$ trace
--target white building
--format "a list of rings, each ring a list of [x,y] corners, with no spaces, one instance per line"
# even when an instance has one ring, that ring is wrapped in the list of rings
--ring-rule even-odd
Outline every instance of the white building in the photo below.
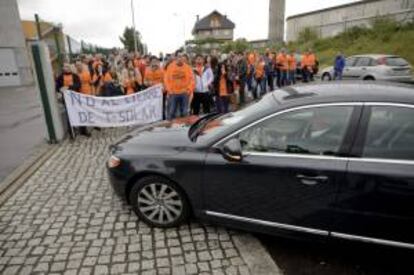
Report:
[[[0,87],[9,86],[14,86],[27,85],[33,83],[33,78],[29,60],[27,53],[20,17],[16,0],[1,0],[0,3]]]
[[[300,32],[304,29],[308,27],[315,30],[321,38],[331,37],[336,35],[351,27],[358,26],[369,26],[376,17],[386,16],[401,22],[413,21],[414,16],[414,0],[364,0],[338,6],[310,12],[287,17],[287,41],[293,41],[297,39]]]

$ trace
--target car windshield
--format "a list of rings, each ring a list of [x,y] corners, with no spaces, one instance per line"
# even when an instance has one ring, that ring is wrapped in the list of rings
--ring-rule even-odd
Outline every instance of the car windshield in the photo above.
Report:
[[[408,64],[408,62],[402,58],[398,57],[388,57],[386,60],[386,65],[391,66],[407,66]]]
[[[261,99],[261,100],[255,103],[250,104],[242,108],[237,111],[225,114],[217,114],[209,115],[200,119],[196,122],[192,126],[189,131],[189,137],[194,143],[198,140],[212,137],[221,133],[221,132],[239,124],[243,124],[243,122],[248,122],[250,118],[267,109],[275,105],[276,101],[272,97],[270,94]]]

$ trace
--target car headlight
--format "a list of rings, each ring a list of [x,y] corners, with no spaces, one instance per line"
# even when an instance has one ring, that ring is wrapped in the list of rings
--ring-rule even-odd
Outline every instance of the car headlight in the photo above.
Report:
[[[115,168],[119,166],[121,162],[121,160],[117,157],[113,155],[109,158],[108,163],[108,167],[111,168]]]

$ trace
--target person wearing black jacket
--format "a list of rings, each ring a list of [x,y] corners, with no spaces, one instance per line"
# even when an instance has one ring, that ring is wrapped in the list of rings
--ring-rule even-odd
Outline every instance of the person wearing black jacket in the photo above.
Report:
[[[81,84],[80,80],[77,74],[73,73],[71,67],[71,65],[66,63],[63,67],[63,72],[57,77],[56,82],[56,91],[59,92],[65,90],[71,90],[76,92],[80,92]]]
[[[63,67],[63,71],[62,74],[57,77],[56,82],[56,91],[58,92],[62,92],[65,90],[69,90],[77,92],[80,92],[81,86],[81,84],[80,79],[78,75],[72,72],[71,65],[66,63]],[[79,131],[80,134],[88,137],[91,135],[88,132],[86,127],[78,127]],[[63,99],[64,101],[64,97],[62,97]],[[71,127],[71,125],[68,126]]]
[[[216,101],[217,109],[219,113],[225,113],[229,112],[230,96],[234,91],[233,82],[231,78],[231,68],[227,65],[225,61],[220,63],[218,67],[219,68],[216,72],[214,82],[214,86],[216,94]]]
[[[247,78],[247,73],[248,65],[244,55],[241,51],[237,55],[238,59],[236,67],[236,80],[238,81],[239,87],[239,102],[240,106],[244,105],[245,103],[245,89]]]

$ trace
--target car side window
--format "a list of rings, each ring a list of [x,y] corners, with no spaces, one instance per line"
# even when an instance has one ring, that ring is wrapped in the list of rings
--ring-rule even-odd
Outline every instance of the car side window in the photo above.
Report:
[[[240,139],[243,151],[248,152],[265,152],[320,155],[334,155],[338,153],[344,138],[351,116],[353,110],[353,106],[328,106],[326,107],[318,107],[284,113],[268,119],[247,129],[239,134]]]
[[[414,160],[414,109],[412,108],[397,107],[391,106],[377,106],[372,108],[371,116],[370,116],[366,138],[362,156],[368,158],[396,159],[403,160]]]
[[[349,67],[353,67],[357,59],[354,57],[349,57],[351,58],[347,58],[345,64],[346,62],[346,66]]]
[[[362,57],[358,58],[358,59],[355,65],[355,66],[360,67],[365,67],[370,66],[371,62],[371,59],[368,57]]]

